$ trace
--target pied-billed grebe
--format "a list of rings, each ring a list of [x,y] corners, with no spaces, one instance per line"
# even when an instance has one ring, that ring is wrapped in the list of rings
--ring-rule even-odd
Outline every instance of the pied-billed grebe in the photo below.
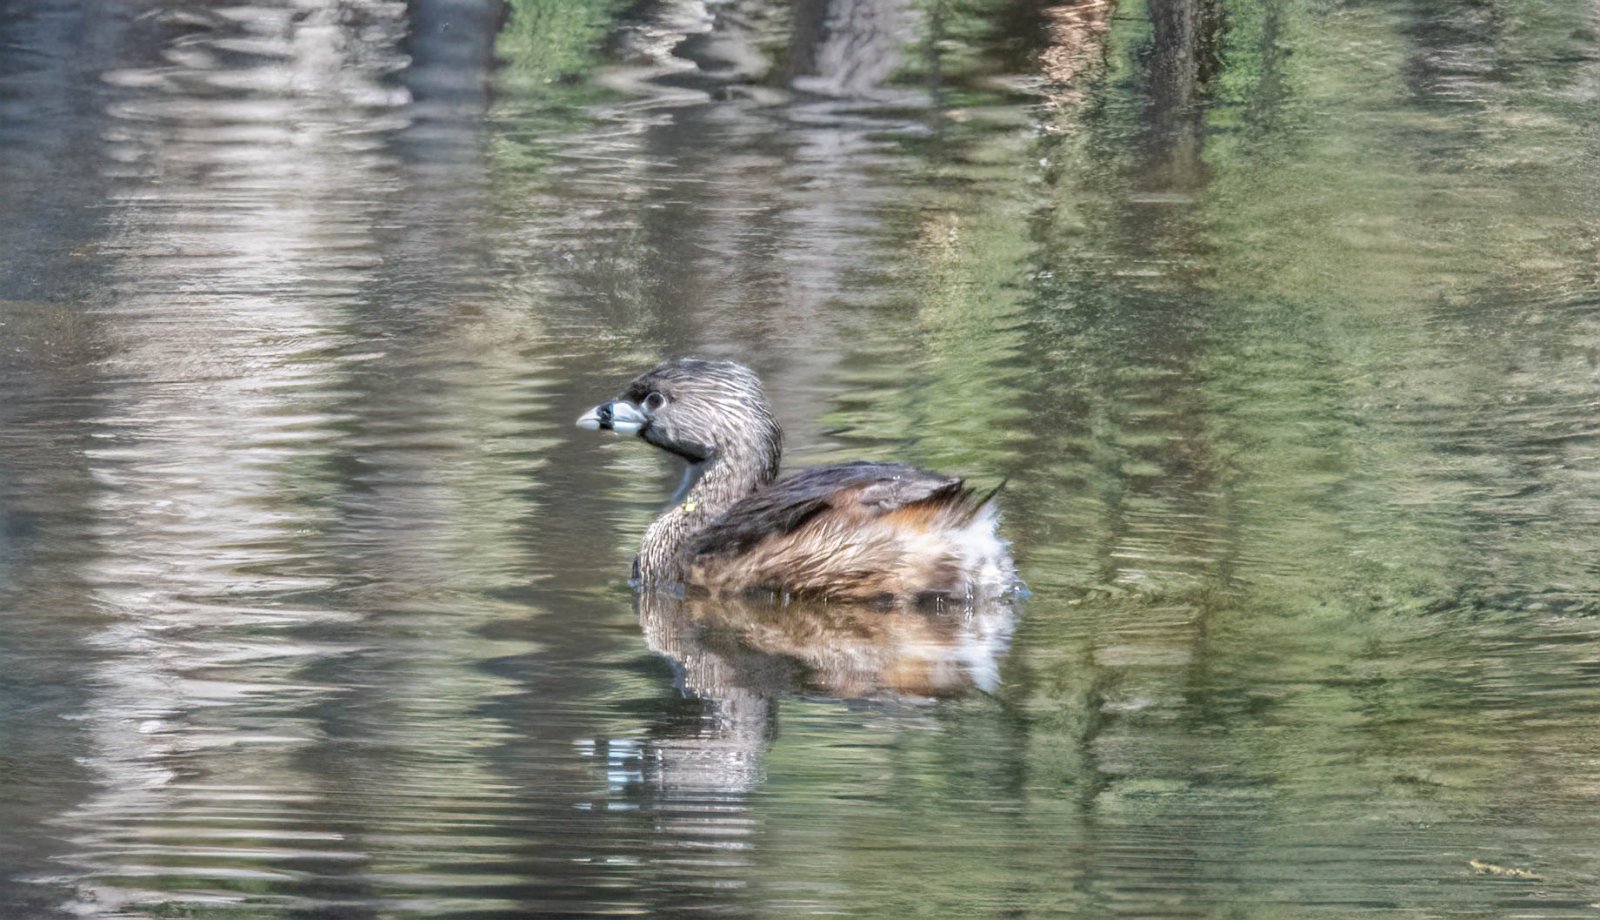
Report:
[[[578,419],[578,426],[636,436],[686,461],[689,466],[672,505],[647,528],[634,572],[642,586],[685,585],[718,594],[769,591],[785,595],[900,603],[943,597],[963,602],[1001,594],[1014,586],[1014,569],[1003,541],[997,537],[993,493],[979,497],[959,479],[896,463],[854,462],[812,468],[778,479],[782,434],[755,373],[737,362],[681,359],[663,363],[633,380],[616,399],[597,406]]]

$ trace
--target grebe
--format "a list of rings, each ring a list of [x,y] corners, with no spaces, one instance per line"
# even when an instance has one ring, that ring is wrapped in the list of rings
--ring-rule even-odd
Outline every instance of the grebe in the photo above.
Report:
[[[997,536],[996,491],[978,497],[962,480],[897,463],[853,462],[811,468],[778,479],[782,434],[755,373],[740,363],[687,358],[665,362],[632,380],[617,398],[595,407],[577,420],[579,427],[633,435],[686,461],[688,469],[671,505],[647,528],[633,571],[641,587],[682,586],[716,595],[759,593],[904,605],[935,599],[968,602],[1001,595],[1015,586],[1015,571],[1004,541]]]

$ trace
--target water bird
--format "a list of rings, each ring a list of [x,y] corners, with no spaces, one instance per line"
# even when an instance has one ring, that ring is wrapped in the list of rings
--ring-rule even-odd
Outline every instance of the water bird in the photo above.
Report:
[[[961,479],[900,463],[857,461],[810,468],[778,478],[783,435],[755,372],[736,361],[683,358],[667,361],[632,379],[617,397],[586,412],[577,421],[578,427],[636,437],[686,462],[684,477],[670,504],[646,530],[633,572],[640,587],[678,587],[719,595],[771,594],[787,598],[831,599],[903,606],[950,602],[967,603],[1003,595],[1015,587],[1015,571],[1006,542],[998,536],[997,488],[980,496]]]

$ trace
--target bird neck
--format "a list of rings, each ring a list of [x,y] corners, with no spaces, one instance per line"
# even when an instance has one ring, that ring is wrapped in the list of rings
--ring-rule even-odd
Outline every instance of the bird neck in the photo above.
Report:
[[[647,530],[639,556],[639,575],[643,582],[675,582],[683,580],[689,549],[701,533],[735,504],[775,478],[778,467],[778,451],[775,446],[771,451],[717,454],[703,461],[688,464],[671,506],[658,517]]]

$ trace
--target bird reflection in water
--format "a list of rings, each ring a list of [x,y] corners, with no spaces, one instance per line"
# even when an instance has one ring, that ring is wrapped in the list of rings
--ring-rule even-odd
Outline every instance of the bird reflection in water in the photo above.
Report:
[[[886,704],[927,702],[998,689],[1000,662],[1009,646],[1017,611],[1014,602],[954,605],[938,609],[879,608],[866,605],[739,598],[684,597],[671,592],[643,590],[635,602],[647,645],[673,665],[679,692],[706,705],[699,720],[666,720],[643,744],[630,748],[618,764],[666,816],[679,812],[678,806],[717,798],[737,809],[738,800],[760,782],[762,751],[776,733],[780,700],[797,696]]]
[[[786,693],[812,693],[845,700],[943,699],[959,696],[973,689],[991,692],[997,688],[999,660],[1009,643],[1014,617],[1012,605],[1003,602],[924,609],[797,601],[679,597],[669,592],[642,591],[636,601],[649,646],[672,661],[681,671],[682,691],[715,702],[743,692],[775,697]]]

